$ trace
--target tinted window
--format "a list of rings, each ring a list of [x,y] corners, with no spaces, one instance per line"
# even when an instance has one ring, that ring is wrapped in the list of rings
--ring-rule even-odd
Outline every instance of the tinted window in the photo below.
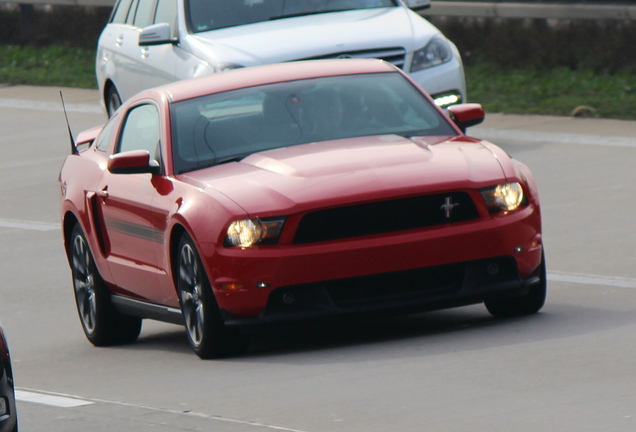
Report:
[[[148,26],[152,24],[153,16],[154,0],[139,0],[134,20],[134,26],[142,28]]]
[[[154,159],[158,162],[160,161],[160,125],[158,109],[153,105],[141,105],[131,110],[126,118],[125,123],[120,139],[119,152],[135,150],[147,150]]]
[[[171,111],[175,172],[185,172],[220,163],[256,152],[313,142],[374,135],[431,136],[454,136],[456,132],[437,109],[398,72],[390,73],[341,76],[279,83],[210,95],[173,104]]]
[[[114,116],[104,127],[97,138],[96,143],[97,149],[101,151],[107,151],[111,138],[110,140],[112,134],[113,128],[117,122]]]
[[[131,25],[133,25],[134,16],[138,6],[139,0],[133,0],[133,2],[127,14],[125,23]]]
[[[174,27],[176,26],[177,12],[177,5],[176,0],[158,0],[157,7],[155,14],[154,23],[167,23]]]
[[[133,0],[120,0],[117,4],[112,15],[111,23],[117,23],[122,24],[126,22],[126,18],[128,14],[132,1]]]
[[[387,7],[392,7],[396,5],[393,0],[190,0],[187,5],[188,22],[193,32],[198,32],[289,17],[345,10]]]

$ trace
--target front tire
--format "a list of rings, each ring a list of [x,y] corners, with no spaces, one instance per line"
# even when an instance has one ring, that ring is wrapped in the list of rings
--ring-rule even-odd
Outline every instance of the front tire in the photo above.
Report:
[[[218,358],[241,353],[247,348],[248,340],[246,336],[239,333],[236,329],[225,326],[209,282],[194,244],[190,237],[184,234],[179,242],[177,262],[177,287],[183,316],[189,342],[195,353],[202,359]]]
[[[124,344],[133,342],[138,338],[141,328],[141,319],[122,314],[115,309],[111,301],[109,292],[96,266],[85,235],[77,223],[71,233],[70,260],[76,304],[80,320],[87,339],[95,346],[104,346]]]
[[[116,110],[120,107],[122,103],[121,98],[115,86],[111,85],[108,90],[106,96],[105,101],[108,117],[112,117]]]
[[[535,314],[544,306],[547,294],[547,279],[545,257],[543,253],[541,263],[535,273],[539,278],[539,282],[529,287],[529,292],[521,296],[494,300],[485,301],[484,304],[491,315],[503,318]]]

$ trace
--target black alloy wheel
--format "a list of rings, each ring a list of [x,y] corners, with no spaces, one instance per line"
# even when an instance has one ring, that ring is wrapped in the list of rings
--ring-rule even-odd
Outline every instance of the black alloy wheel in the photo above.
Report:
[[[76,304],[80,320],[87,339],[95,346],[106,346],[123,344],[133,342],[138,338],[141,328],[141,318],[120,314],[112,304],[109,292],[96,266],[85,235],[78,223],[72,230],[70,248],[70,261]]]
[[[108,90],[105,100],[108,117],[110,118],[121,105],[122,103],[121,98],[115,86],[111,85]]]
[[[193,241],[188,235],[184,234],[180,241],[178,249],[177,274],[177,287],[183,316],[189,342],[196,354],[203,359],[219,358],[241,353],[246,350],[249,342],[247,336],[240,333],[234,328],[229,328],[225,326],[209,282]]]
[[[529,287],[529,292],[521,296],[485,301],[484,304],[491,315],[503,318],[535,314],[544,306],[547,294],[547,278],[545,256],[543,252],[541,263],[535,273],[539,278],[539,282]]]

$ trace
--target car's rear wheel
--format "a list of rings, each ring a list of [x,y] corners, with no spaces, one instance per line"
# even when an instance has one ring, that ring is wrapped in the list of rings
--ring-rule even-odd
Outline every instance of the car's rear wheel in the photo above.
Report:
[[[236,329],[225,326],[209,282],[193,241],[188,235],[184,234],[180,241],[178,249],[177,274],[177,287],[185,326],[190,344],[197,355],[202,359],[217,358],[241,353],[247,348],[248,338]]]
[[[121,314],[115,309],[111,301],[109,292],[96,266],[85,235],[77,223],[72,231],[71,238],[70,260],[76,304],[80,320],[87,339],[95,346],[104,346],[121,344],[133,342],[138,338],[141,328],[141,318]]]
[[[122,103],[121,98],[115,86],[111,85],[108,89],[105,100],[108,117],[110,118],[121,105]]]
[[[542,308],[545,303],[547,292],[547,279],[545,257],[543,253],[541,263],[535,273],[539,278],[539,282],[529,287],[529,292],[521,296],[487,301],[484,302],[487,309],[494,317],[510,317],[528,315],[536,313]]]

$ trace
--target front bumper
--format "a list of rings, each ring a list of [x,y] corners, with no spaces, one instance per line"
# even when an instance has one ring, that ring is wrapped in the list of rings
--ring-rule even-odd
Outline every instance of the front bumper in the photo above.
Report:
[[[200,245],[217,301],[228,324],[236,324],[373,310],[404,308],[433,309],[480,302],[492,295],[519,294],[537,280],[533,274],[540,265],[542,249],[539,214],[530,204],[514,213],[445,226],[344,240],[300,245],[261,246],[243,250],[236,248],[215,248],[210,244]]]

